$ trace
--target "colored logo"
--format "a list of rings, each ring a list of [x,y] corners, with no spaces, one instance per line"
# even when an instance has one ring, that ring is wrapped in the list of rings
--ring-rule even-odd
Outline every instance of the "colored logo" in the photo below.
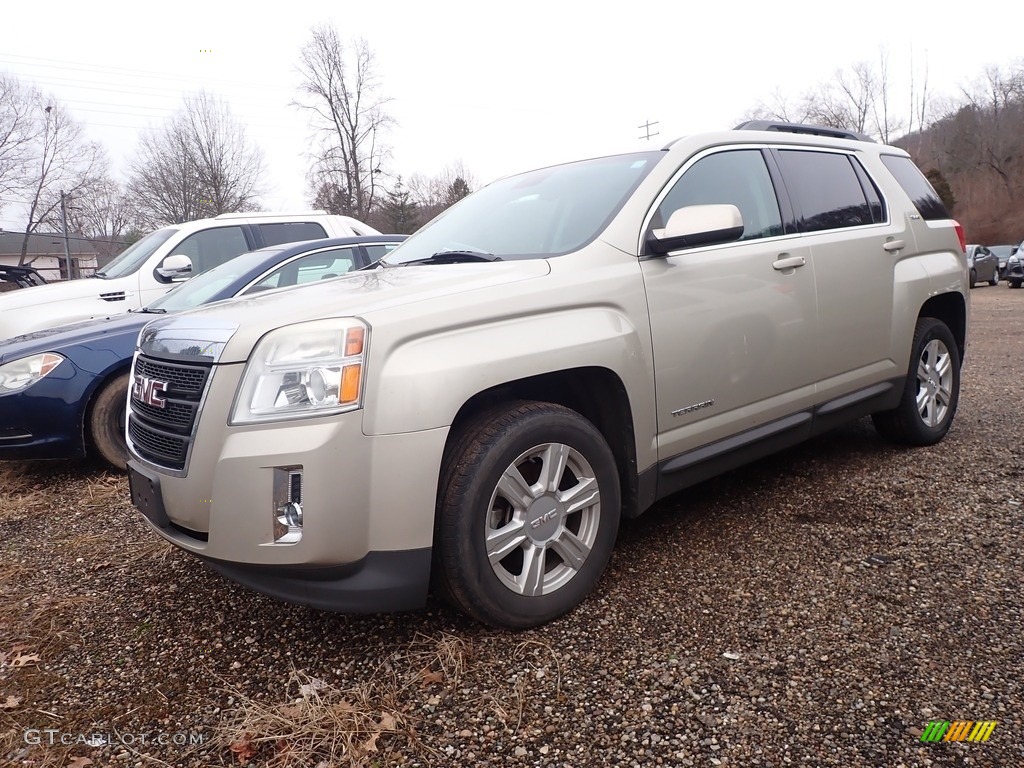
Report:
[[[983,742],[988,740],[997,724],[997,721],[930,721],[921,736],[919,741],[926,742],[963,742]]]

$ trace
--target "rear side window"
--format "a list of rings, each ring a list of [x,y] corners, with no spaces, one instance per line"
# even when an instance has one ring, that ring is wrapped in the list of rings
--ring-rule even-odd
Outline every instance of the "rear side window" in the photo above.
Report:
[[[882,155],[880,159],[912,201],[922,218],[926,220],[939,220],[952,218],[941,199],[929,181],[908,156]]]
[[[850,157],[844,154],[801,150],[779,150],[778,155],[787,187],[798,210],[801,231],[810,232],[867,225],[881,221],[881,207],[872,184],[869,191],[874,200],[870,200]]]
[[[265,247],[308,240],[327,238],[327,234],[322,226],[315,222],[284,222],[282,223],[270,223],[260,224],[259,227]]]

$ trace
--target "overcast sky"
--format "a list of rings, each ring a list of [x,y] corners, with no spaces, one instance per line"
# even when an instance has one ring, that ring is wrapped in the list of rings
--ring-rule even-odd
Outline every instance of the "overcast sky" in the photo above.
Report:
[[[376,57],[382,92],[397,123],[387,140],[393,149],[392,174],[435,174],[459,161],[480,185],[508,173],[552,163],[664,143],[683,134],[732,127],[749,109],[778,89],[793,98],[859,60],[877,64],[883,50],[888,53],[890,78],[902,89],[916,68],[919,81],[926,69],[931,93],[952,96],[980,76],[987,65],[1006,67],[1023,52],[1019,25],[999,23],[1007,11],[989,0],[960,4],[899,2],[884,4],[726,2],[525,0],[515,2],[290,0],[284,3],[142,2],[53,0],[47,3],[4,3],[0,69],[37,85],[63,103],[107,149],[114,168],[122,172],[133,153],[140,130],[155,126],[180,107],[183,95],[203,88],[224,98],[266,157],[268,173],[262,202],[267,210],[309,208],[305,180],[311,143],[305,115],[288,104],[296,95],[298,53],[315,23],[334,23],[343,40],[365,37]],[[11,231],[25,225],[7,208],[0,224]],[[649,120],[658,134],[648,142],[640,138]]]

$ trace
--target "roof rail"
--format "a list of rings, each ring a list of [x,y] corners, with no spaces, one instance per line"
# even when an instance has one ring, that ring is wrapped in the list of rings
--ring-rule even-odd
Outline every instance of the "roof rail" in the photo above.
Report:
[[[782,122],[766,120],[750,120],[737,125],[733,130],[752,130],[786,132],[828,137],[833,138],[854,140],[877,143],[874,139],[865,134],[831,127],[808,124]]]
[[[268,211],[239,212],[235,213],[224,213],[218,215],[212,218],[219,219],[252,218],[278,216],[317,215],[327,215],[327,210],[316,209],[314,210],[290,211],[282,211],[278,212]]]

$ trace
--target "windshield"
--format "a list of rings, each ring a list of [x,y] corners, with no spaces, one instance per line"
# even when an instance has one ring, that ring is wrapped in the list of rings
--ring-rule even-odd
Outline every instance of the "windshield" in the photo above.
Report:
[[[575,251],[593,239],[600,233],[640,182],[664,154],[658,152],[646,152],[589,160],[546,168],[498,180],[466,198],[424,227],[383,260],[387,266],[426,259],[449,252],[471,252],[506,259],[545,258]]]
[[[269,261],[273,261],[272,257],[281,252],[284,248],[266,249],[240,255],[208,271],[190,279],[149,304],[143,311],[154,311],[175,312],[193,308],[213,300],[224,290],[232,285],[238,284],[231,296],[249,282],[249,276]]]
[[[174,228],[166,228],[153,232],[130,246],[113,259],[104,269],[96,273],[96,277],[111,279],[112,278],[119,278],[136,272],[149,257],[178,230]]]

